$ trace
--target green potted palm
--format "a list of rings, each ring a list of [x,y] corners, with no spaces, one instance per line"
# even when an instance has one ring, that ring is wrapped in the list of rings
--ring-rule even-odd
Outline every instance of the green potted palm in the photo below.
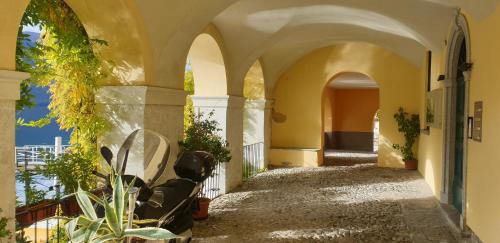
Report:
[[[213,111],[208,114],[208,117],[205,118],[203,113],[200,112],[196,114],[193,112],[188,114],[188,119],[189,123],[186,127],[183,140],[179,142],[181,152],[188,152],[203,151],[211,153],[214,157],[216,166],[221,163],[225,163],[231,160],[230,152],[227,141],[219,135],[220,130],[219,124],[216,120],[212,119],[214,113]],[[203,189],[201,194],[197,199],[195,203],[196,208],[193,213],[193,218],[199,220],[208,218],[208,211],[210,199],[203,195]]]
[[[416,170],[418,167],[418,160],[417,160],[413,150],[416,142],[419,136],[420,132],[420,120],[418,114],[410,114],[405,112],[403,108],[399,108],[398,112],[394,114],[394,117],[397,122],[398,126],[398,131],[404,134],[405,141],[404,145],[396,144],[393,145],[393,148],[398,150],[402,153],[405,164],[405,168],[411,170]]]

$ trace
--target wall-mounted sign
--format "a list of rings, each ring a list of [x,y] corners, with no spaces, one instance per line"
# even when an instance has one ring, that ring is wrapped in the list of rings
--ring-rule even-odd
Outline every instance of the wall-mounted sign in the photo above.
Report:
[[[442,126],[442,108],[443,90],[441,89],[437,89],[427,93],[426,108],[426,126],[428,126],[436,128],[441,128]]]
[[[483,107],[483,102],[481,101],[477,101],[479,102],[475,102],[474,107],[474,115],[472,136],[474,141],[482,142],[482,127]]]

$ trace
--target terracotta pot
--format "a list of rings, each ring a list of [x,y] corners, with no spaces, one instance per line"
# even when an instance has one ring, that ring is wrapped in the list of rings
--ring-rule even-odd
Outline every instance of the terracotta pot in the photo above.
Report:
[[[211,200],[208,198],[197,198],[197,199],[195,202],[196,208],[194,211],[192,215],[194,220],[202,220],[207,219],[209,215],[208,214],[209,205]]]
[[[405,168],[408,170],[417,170],[418,166],[418,161],[416,160],[406,160],[405,163]]]

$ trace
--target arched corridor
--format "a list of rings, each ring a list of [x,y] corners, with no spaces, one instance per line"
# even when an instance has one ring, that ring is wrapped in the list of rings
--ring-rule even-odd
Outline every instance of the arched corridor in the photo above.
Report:
[[[333,241],[358,242],[360,236],[385,242],[398,241],[430,242],[448,239],[448,229],[442,224],[433,228],[412,229],[437,215],[438,202],[455,208],[457,228],[474,242],[499,243],[500,195],[491,189],[500,186],[499,144],[500,76],[500,0],[210,0],[154,1],[118,0],[0,0],[0,176],[6,180],[0,190],[0,208],[8,219],[15,219],[16,200],[14,188],[16,105],[23,91],[20,84],[30,76],[16,68],[16,44],[21,19],[29,3],[49,1],[69,5],[81,21],[89,37],[105,41],[108,45],[91,50],[109,62],[110,75],[96,82],[96,94],[86,97],[97,102],[96,112],[112,121],[94,141],[96,148],[106,144],[115,153],[127,136],[137,129],[151,130],[164,136],[172,143],[168,169],[161,177],[165,181],[176,176],[173,167],[179,153],[178,141],[184,138],[186,97],[190,96],[194,111],[213,112],[232,159],[222,165],[220,194],[230,193],[213,201],[211,218],[196,225],[197,241],[309,241]],[[417,138],[404,150],[397,150],[408,140],[394,115],[401,108],[414,118],[411,131]],[[187,64],[194,77],[194,90],[189,94],[183,89]],[[266,172],[244,183],[245,178],[274,167],[279,169]],[[333,84],[344,75],[343,82],[359,81],[357,85]],[[418,171],[404,171],[407,162],[413,162]],[[411,211],[423,215],[407,220],[406,214]],[[14,232],[14,220],[9,220],[8,228]],[[130,157],[144,159],[140,151]],[[427,238],[420,240],[415,232],[421,232]],[[338,164],[349,166],[324,167]]]
[[[234,191],[214,200],[211,205],[209,220],[197,222],[193,230],[196,236],[194,242],[356,242],[413,242],[418,243],[443,242],[452,243],[457,242],[430,189],[420,175],[416,172],[396,169],[378,168],[372,164],[362,164],[350,167],[332,167],[310,168],[278,169],[260,174],[246,182]]]

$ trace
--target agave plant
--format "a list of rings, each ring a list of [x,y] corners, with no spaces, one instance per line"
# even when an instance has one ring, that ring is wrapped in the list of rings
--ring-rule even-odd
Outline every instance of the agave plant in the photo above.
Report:
[[[134,238],[149,240],[166,240],[178,238],[176,235],[167,230],[159,228],[151,227],[140,228],[139,225],[144,224],[150,224],[153,220],[133,220],[134,202],[130,202],[129,195],[133,187],[129,186],[125,189],[120,176],[115,177],[112,175],[111,180],[113,187],[113,192],[112,197],[109,201],[104,198],[100,198],[79,188],[75,195],[78,203],[83,213],[84,214],[76,218],[72,219],[64,226],[71,242],[92,242],[96,243],[105,242],[115,242],[119,243]],[[104,208],[105,214],[105,218],[99,218],[96,212],[92,201],[100,205]],[[130,208],[127,211],[126,207]]]

